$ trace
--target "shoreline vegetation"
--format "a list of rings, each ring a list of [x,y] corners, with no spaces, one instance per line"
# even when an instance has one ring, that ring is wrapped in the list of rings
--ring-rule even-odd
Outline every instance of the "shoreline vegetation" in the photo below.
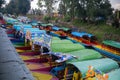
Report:
[[[92,34],[96,36],[98,41],[100,42],[104,40],[112,40],[120,42],[120,27],[118,28],[114,27],[116,26],[109,25],[105,23],[93,24],[95,23],[91,24],[93,23],[84,23],[77,21],[73,21],[71,22],[60,22],[54,23],[57,25],[66,27],[71,28],[76,28],[77,31],[82,32],[87,32]],[[52,22],[54,22],[53,20]]]

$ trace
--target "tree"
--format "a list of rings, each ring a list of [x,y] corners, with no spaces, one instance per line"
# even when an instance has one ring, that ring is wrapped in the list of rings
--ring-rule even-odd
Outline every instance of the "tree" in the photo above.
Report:
[[[113,20],[113,21],[112,25],[116,27],[117,28],[119,28],[120,26],[120,22],[119,24],[120,18],[120,10],[115,10],[115,11],[112,18]]]
[[[62,13],[63,16],[67,16],[65,15],[69,16],[68,15],[72,18],[70,19],[74,19],[77,15],[78,17],[80,13],[78,12],[81,12],[80,8],[81,10],[82,8],[80,2],[79,4],[80,0],[61,0],[59,7],[59,13]],[[85,10],[82,10],[82,12],[83,11]]]
[[[101,13],[97,13],[100,15],[105,18],[106,18],[111,15],[112,15],[113,8],[112,10],[110,2],[109,0],[103,0],[103,3],[100,4],[100,11],[99,12]]]
[[[28,0],[11,0],[10,2],[6,7],[7,12],[11,14],[16,13],[14,14],[19,14],[26,15],[26,14],[30,9],[30,1]]]
[[[67,15],[71,16],[71,19],[75,19],[73,18],[77,17],[83,20],[87,19],[88,21],[91,20],[95,21],[97,19],[95,18],[101,17],[105,19],[109,16],[112,15],[112,11],[113,9],[111,7],[110,1],[108,0],[61,0],[61,2],[59,6],[59,8],[60,14],[61,12],[64,16]],[[65,11],[65,14],[62,13],[64,13]]]
[[[15,1],[11,0],[7,6],[6,4],[6,9],[7,13],[12,14],[13,14],[13,12],[17,14],[19,12],[15,11],[17,10],[16,3]]]
[[[30,1],[28,0],[18,0],[18,5],[19,13],[22,14],[26,14],[30,9]]]
[[[58,0],[38,0],[38,6],[41,8],[46,7],[48,16],[51,16],[49,15],[53,12],[54,8],[53,6],[55,5],[55,2],[56,4]],[[43,4],[44,3],[46,4]]]
[[[0,9],[4,3],[5,5],[5,0],[0,0]]]
[[[69,18],[74,19],[76,10],[77,9],[76,6],[79,0],[61,0],[60,4],[59,5],[59,13],[61,14],[66,18],[67,17],[71,17]]]
[[[70,16],[72,20],[74,19],[76,15],[76,10],[77,12],[76,8],[77,10],[77,5],[79,2],[79,0],[70,0],[68,5],[69,7],[69,11],[68,11]]]
[[[58,10],[60,14],[64,16],[67,15],[67,0],[61,0],[60,4],[59,5],[59,9]]]

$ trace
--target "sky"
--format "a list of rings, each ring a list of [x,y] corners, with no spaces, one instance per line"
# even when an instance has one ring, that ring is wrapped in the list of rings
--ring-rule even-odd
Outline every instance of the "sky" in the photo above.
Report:
[[[118,9],[120,10],[120,0],[110,0],[111,3],[113,8]],[[31,3],[31,8],[33,9],[38,8],[37,4],[38,0],[33,0]],[[6,0],[7,4],[10,0]]]
[[[36,9],[34,8],[38,8],[37,4],[38,0],[33,0],[31,3],[31,8]]]
[[[37,4],[38,0],[32,0],[31,3],[31,8],[36,9],[34,8],[38,8]],[[10,0],[4,0],[7,2],[5,3],[9,3]]]
[[[110,0],[111,3],[113,8],[118,9],[120,10],[120,0]]]

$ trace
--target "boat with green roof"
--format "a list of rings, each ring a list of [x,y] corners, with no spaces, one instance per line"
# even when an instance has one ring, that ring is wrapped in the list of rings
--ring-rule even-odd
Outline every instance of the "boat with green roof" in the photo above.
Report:
[[[120,61],[120,42],[118,42],[110,40],[106,40],[101,43],[103,44],[98,44],[94,46],[93,46],[95,50],[99,51],[100,53],[106,56],[116,60],[119,61]]]

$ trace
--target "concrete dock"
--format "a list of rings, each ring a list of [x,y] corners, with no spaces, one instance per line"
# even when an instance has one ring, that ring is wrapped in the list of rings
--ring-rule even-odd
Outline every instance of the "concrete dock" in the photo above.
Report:
[[[5,33],[5,29],[0,28],[0,80],[34,80],[33,75],[32,77],[31,73],[24,63],[19,56],[19,55],[16,51],[14,47],[7,36],[6,31]]]

